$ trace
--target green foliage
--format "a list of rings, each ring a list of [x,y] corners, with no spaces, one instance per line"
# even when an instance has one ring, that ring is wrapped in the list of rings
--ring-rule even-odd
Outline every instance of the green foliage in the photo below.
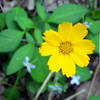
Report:
[[[34,32],[34,37],[38,44],[42,43],[43,42],[42,38],[42,34],[40,30],[39,29],[35,29]]]
[[[94,10],[92,13],[92,17],[95,19],[100,19],[100,9],[96,9],[98,10]]]
[[[42,6],[39,1],[38,3],[37,1],[36,6],[37,12],[39,16],[40,16],[43,21],[46,21],[47,15],[47,13],[44,7],[42,7]]]
[[[66,77],[61,74],[61,72],[56,72],[55,75],[55,80],[56,80],[61,83],[64,84],[65,84],[66,80]]]
[[[33,94],[37,92],[40,87],[40,84],[37,83],[33,81],[29,81],[29,79],[26,84],[26,86],[27,90]]]
[[[51,28],[50,24],[46,23],[45,24],[45,31],[50,29]]]
[[[33,19],[34,23],[37,29],[38,28],[44,28],[44,23],[45,25],[44,21],[39,17],[41,16],[34,16]]]
[[[6,52],[13,51],[15,48],[16,50],[16,48],[19,44],[21,41],[23,34],[23,32],[16,30],[11,29],[7,29],[1,32],[0,33],[0,52]]]
[[[19,100],[20,99],[20,95],[19,91],[15,88],[7,88],[5,92],[5,96],[7,97],[5,100]],[[9,96],[10,95],[13,90],[13,94],[12,99],[9,99],[8,95]]]
[[[88,10],[80,5],[70,4],[65,4],[61,6],[54,10],[54,11],[51,15],[48,20],[48,22],[56,23],[58,23],[56,24],[61,23],[65,21],[68,21],[74,23],[75,23],[81,19],[81,18],[85,16],[85,15],[88,11]]]
[[[89,68],[87,67],[82,68],[77,66],[76,70],[76,74],[80,76],[80,81],[83,82],[89,80],[91,78],[91,74]]]
[[[16,17],[15,20],[17,22],[21,29],[26,31],[31,29],[35,27],[33,21],[29,18],[25,16],[23,17],[19,16],[21,17]]]
[[[88,100],[100,100],[100,96],[90,96]]]
[[[94,34],[98,34],[96,33],[100,32],[100,21],[92,21],[92,22],[88,24],[90,25],[89,30]]]
[[[6,14],[6,23],[8,28],[13,29],[18,29],[18,28],[17,24],[15,20],[17,17],[17,19],[21,17],[22,19],[22,20],[27,17],[27,13],[24,11],[25,10],[19,7],[15,7],[17,8],[14,8]]]
[[[33,59],[33,60],[34,61],[30,62],[36,66],[36,68],[32,70],[31,75],[32,77],[35,81],[40,83],[44,81],[49,72],[47,64],[48,58],[49,57],[44,57],[39,54],[38,49],[35,48],[34,51],[35,52],[33,56],[34,56]]]
[[[88,28],[89,32],[88,36],[86,38],[93,41],[95,43],[96,47],[95,52],[99,54],[99,41],[100,23],[100,19],[99,21],[100,15],[100,10],[97,10],[91,11],[84,7],[80,5],[74,4],[66,4],[62,5],[55,9],[52,13],[46,12],[45,8],[41,5],[42,0],[37,0],[36,3],[36,12],[34,16],[30,17],[27,16],[31,14],[29,13],[27,14],[25,10],[23,8],[19,7],[12,8],[11,10],[6,13],[0,13],[0,58],[2,54],[3,55],[8,55],[7,60],[5,60],[3,64],[2,62],[2,58],[0,59],[1,61],[0,62],[1,66],[0,71],[4,71],[8,75],[10,75],[15,74],[14,78],[16,78],[14,85],[13,86],[11,81],[12,88],[7,89],[6,94],[6,100],[20,100],[20,93],[17,87],[20,79],[25,75],[24,80],[25,78],[25,84],[24,84],[28,92],[34,94],[38,91],[41,85],[46,78],[47,76],[50,72],[48,68],[48,61],[49,57],[47,56],[41,56],[39,52],[39,47],[40,45],[43,41],[42,36],[43,38],[43,32],[52,28],[53,29],[57,30],[58,23],[62,23],[67,21],[70,22],[74,23],[78,22],[82,23],[83,22],[88,22],[90,27]],[[67,91],[69,79],[60,72],[56,72],[48,84],[44,89],[42,92],[43,92],[48,89],[50,91],[54,91],[57,93],[62,93]],[[87,67],[82,68],[77,66],[76,71],[76,75],[80,75],[80,82],[84,82],[90,79],[91,77],[90,69]],[[33,69],[32,68],[30,73],[26,73],[26,69],[24,69],[24,65],[23,63],[25,59],[25,57],[29,57],[29,63],[34,65],[37,67]],[[88,99],[91,100],[99,100],[100,96],[92,96]],[[6,82],[8,81],[9,84],[9,78],[8,76]],[[18,75],[17,72],[21,74],[22,75]],[[8,64],[7,68],[5,65],[7,65]]]
[[[34,52],[33,53],[34,45],[32,44],[28,44],[24,46],[19,48],[15,53],[12,58],[8,66],[6,71],[7,75],[13,74],[14,73],[21,69],[23,66],[23,62],[26,56],[27,58],[27,55],[30,59],[31,60],[33,56]]]
[[[28,43],[33,43],[34,41],[34,40],[31,34],[27,32],[26,35],[26,39]]]
[[[3,29],[5,26],[6,25],[5,20],[5,14],[4,13],[0,13],[0,29]]]
[[[99,53],[99,34],[96,34],[98,35],[92,36],[90,37],[93,42],[95,43],[95,52]]]

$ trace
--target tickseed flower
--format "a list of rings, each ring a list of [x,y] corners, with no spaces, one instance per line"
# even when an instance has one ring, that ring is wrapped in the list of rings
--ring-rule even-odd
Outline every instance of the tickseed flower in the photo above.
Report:
[[[65,23],[59,24],[58,28],[58,32],[55,31],[51,29],[47,31],[45,31],[43,38],[45,41],[46,42],[42,43],[40,49],[39,47],[39,52],[40,52],[42,56],[50,56],[49,61],[48,59],[48,64],[49,68],[52,72],[56,72],[60,71],[61,68],[63,75],[67,75],[65,76],[70,77],[73,75],[75,75],[76,71],[76,64],[81,67],[86,67],[89,63],[90,57],[89,59],[88,54],[92,54],[95,47],[91,40],[84,39],[84,38],[88,33],[86,25],[79,23],[78,23],[74,25],[72,23],[68,22],[63,22]]]
[[[31,71],[32,68],[33,70],[36,66],[31,64],[29,61],[29,57],[25,57],[25,60],[23,62],[24,67],[26,67],[28,72],[30,73]]]
[[[73,75],[72,78],[73,79],[69,82],[73,85],[74,84],[79,85],[80,83],[79,79],[80,81],[80,76]]]

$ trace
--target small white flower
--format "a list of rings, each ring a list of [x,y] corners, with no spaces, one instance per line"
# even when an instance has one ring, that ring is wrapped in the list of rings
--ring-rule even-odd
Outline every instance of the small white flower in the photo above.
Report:
[[[88,22],[84,22],[81,24],[85,24],[89,29],[90,26]]]
[[[35,67],[37,67],[29,62],[29,57],[25,57],[25,60],[23,62],[24,67],[26,67],[28,72],[30,73],[32,68],[33,70]]]
[[[80,83],[79,79],[80,81],[80,76],[73,75],[72,78],[72,79],[70,83],[70,84],[74,85],[73,84],[79,85]]]

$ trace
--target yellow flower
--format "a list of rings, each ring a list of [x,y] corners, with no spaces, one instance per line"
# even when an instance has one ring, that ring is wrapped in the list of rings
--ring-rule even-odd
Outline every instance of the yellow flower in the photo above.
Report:
[[[66,75],[68,77],[70,77],[76,73],[76,64],[81,67],[86,67],[89,63],[90,58],[89,58],[87,54],[92,54],[95,47],[91,40],[84,39],[84,38],[88,33],[86,25],[79,23],[78,23],[74,25],[72,23],[68,22],[63,22],[65,23],[59,24],[58,28],[58,32],[55,31],[51,29],[45,32],[44,35],[43,39],[46,41],[40,45],[42,46],[39,48],[39,52],[40,52],[42,56],[50,56],[49,61],[48,59],[48,63],[49,69],[53,72],[58,72],[61,68],[63,75]]]

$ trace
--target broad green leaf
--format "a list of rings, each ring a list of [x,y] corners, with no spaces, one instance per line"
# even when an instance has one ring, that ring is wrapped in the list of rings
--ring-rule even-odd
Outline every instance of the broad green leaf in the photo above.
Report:
[[[86,16],[84,20],[86,20],[84,21],[90,23],[94,21],[91,17],[92,16]]]
[[[23,34],[23,32],[16,30],[11,29],[7,29],[1,32],[0,33],[0,52],[7,52],[12,51],[17,48],[17,47],[21,41]]]
[[[25,11],[23,11],[25,10],[19,7],[15,7],[17,8],[12,8],[12,10],[8,12],[7,11],[6,19],[6,23],[8,28],[14,29],[18,29],[17,23],[16,23],[15,19],[21,17],[23,18],[24,16],[24,18],[28,16],[27,15]]]
[[[76,74],[80,76],[80,81],[83,82],[90,79],[91,78],[91,74],[89,68],[87,67],[82,68],[80,67],[76,67]]]
[[[94,34],[98,34],[96,33],[100,32],[100,21],[94,21],[88,24],[90,25],[89,30]]]
[[[0,13],[0,29],[3,29],[4,28],[6,24],[5,23],[5,14],[4,13]]]
[[[34,37],[38,44],[39,44],[43,42],[42,38],[42,34],[40,30],[36,28],[34,31]]]
[[[33,60],[34,61],[30,62],[36,66],[36,68],[32,70],[31,75],[32,77],[35,81],[40,83],[44,81],[47,76],[49,72],[48,66],[47,65],[48,57],[41,56],[38,51],[39,50],[35,48],[34,52],[35,52],[33,56],[34,56]]]
[[[74,23],[75,23],[81,19],[83,16],[84,18],[84,15],[88,12],[87,8],[84,7],[80,5],[70,4],[65,4],[61,6],[54,10],[54,11],[48,19],[48,22],[57,23],[57,24],[60,23],[67,21]]]
[[[100,95],[98,96],[90,96],[88,100],[100,100]]]
[[[100,19],[100,9],[98,9],[92,12],[92,14],[93,18],[96,19]]]
[[[91,39],[93,42],[93,44],[94,42],[96,47],[95,48],[95,52],[100,53],[99,48],[99,34],[92,36]]]
[[[40,3],[41,2],[37,2],[36,5],[37,12],[39,16],[40,16],[43,21],[45,21],[47,17],[47,13],[45,9]]]
[[[34,41],[32,35],[30,33],[26,33],[26,39],[28,43],[33,43]]]
[[[40,17],[41,16],[33,16],[33,19],[32,19],[37,29],[38,28],[43,28],[44,30],[44,23]]]
[[[88,34],[87,37],[89,40],[93,40],[92,41],[95,45],[95,50],[93,50],[97,53],[100,53],[99,48],[99,34],[94,34],[96,35],[90,34]]]
[[[19,16],[21,17],[16,17],[15,20],[17,22],[21,29],[25,30],[26,31],[31,29],[35,27],[33,22],[30,18],[26,17]]]
[[[8,99],[13,100],[20,100],[20,96],[21,96],[19,91],[15,88],[6,88],[5,93],[5,94],[6,99],[4,100],[10,100]],[[11,96],[9,99],[10,94]]]
[[[28,44],[24,46],[19,48],[14,54],[7,68],[6,73],[9,75],[14,73],[21,69],[23,66],[23,62],[26,56],[27,58],[27,55],[30,59],[31,60],[33,56],[34,51],[33,53],[34,47],[34,45],[32,44]]]

